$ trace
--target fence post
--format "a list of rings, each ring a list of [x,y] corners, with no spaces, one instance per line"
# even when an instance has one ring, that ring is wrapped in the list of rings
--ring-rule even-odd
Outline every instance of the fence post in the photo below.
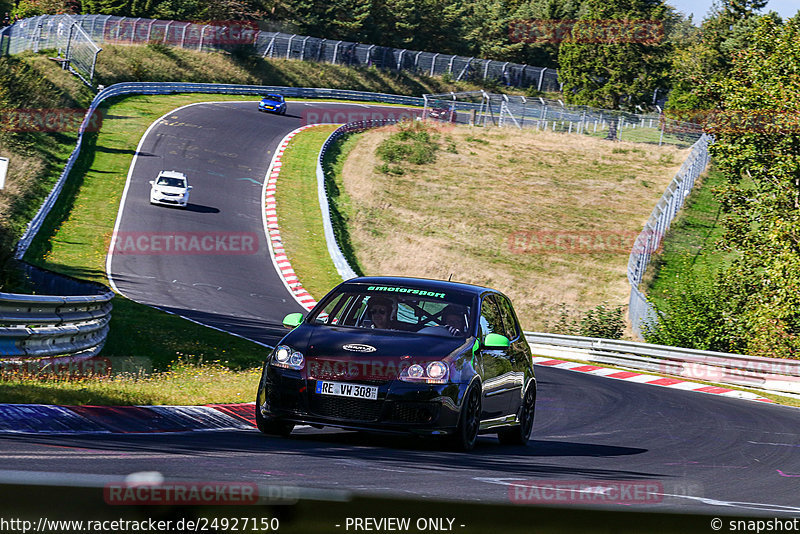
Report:
[[[435,53],[432,59],[429,75],[432,76],[434,75],[435,63],[437,58],[440,54],[439,53]]]
[[[455,59],[458,56],[454,55],[453,55],[450,60],[449,62],[448,69],[448,74],[452,74],[453,63]]]
[[[402,49],[399,54],[397,62],[397,66],[396,70],[401,70],[401,66],[403,57],[406,51],[406,49]]]
[[[162,43],[165,44],[166,44],[168,35],[169,33],[169,29],[171,25],[174,21],[169,21],[165,27],[164,33],[164,37]]]
[[[369,66],[371,61],[371,54],[376,45],[372,44],[374,45],[370,45],[367,49],[366,60],[366,65]]]
[[[189,28],[190,23],[186,23],[183,28],[180,45],[181,48],[185,48],[185,37],[188,26]]]
[[[93,81],[93,77],[95,70],[97,59],[97,57],[99,53],[102,49],[97,48],[99,49],[95,51],[93,58],[90,74],[89,79],[90,86],[91,85]]]
[[[339,47],[342,42],[341,40],[336,43],[333,57],[332,62],[334,65],[337,64],[337,59]]]
[[[483,81],[487,79],[489,66],[491,62],[491,60],[485,60],[485,65],[483,77]]]
[[[304,40],[303,39],[301,54],[300,60],[304,60],[305,57],[306,45],[309,38],[309,36],[306,36]]]
[[[136,29],[138,21],[142,19],[141,18],[137,18],[133,23],[133,28],[132,26],[131,33],[130,44],[133,44],[136,32]]]
[[[285,54],[285,59],[290,59],[291,48],[292,42],[296,34],[292,34],[289,39],[288,41],[286,55]]]
[[[67,44],[65,52],[65,60],[66,60],[63,64],[63,69],[68,71],[69,67],[70,57],[72,38],[74,27],[74,23],[69,26],[69,32],[67,40]]]
[[[204,35],[206,30],[209,26],[208,25],[204,25],[202,31],[201,29],[200,41],[198,45],[198,51],[202,51],[202,48],[204,39]]]
[[[152,27],[153,25],[156,21],[156,19],[153,19],[148,26],[147,41],[148,44],[151,40],[152,36]]]

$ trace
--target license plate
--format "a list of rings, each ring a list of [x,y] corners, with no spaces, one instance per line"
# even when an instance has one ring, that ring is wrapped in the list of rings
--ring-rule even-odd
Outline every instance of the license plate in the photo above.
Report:
[[[317,394],[376,400],[378,395],[378,387],[355,384],[337,382],[321,381],[316,382],[316,392]]]

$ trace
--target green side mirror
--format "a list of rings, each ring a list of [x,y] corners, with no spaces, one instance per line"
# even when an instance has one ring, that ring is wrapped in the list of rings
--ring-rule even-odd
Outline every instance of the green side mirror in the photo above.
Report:
[[[489,349],[501,349],[510,347],[510,342],[508,338],[502,335],[494,333],[491,333],[486,335],[483,341],[483,347]]]
[[[287,328],[292,329],[300,325],[303,321],[303,314],[298,312],[299,313],[292,313],[287,315],[283,320],[283,325]]]

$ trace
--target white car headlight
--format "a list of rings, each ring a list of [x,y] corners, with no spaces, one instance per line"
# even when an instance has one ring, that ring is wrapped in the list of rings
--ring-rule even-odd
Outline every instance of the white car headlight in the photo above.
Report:
[[[300,351],[293,351],[289,346],[281,345],[274,349],[271,364],[278,367],[299,370],[303,368],[304,364],[304,357]]]
[[[439,361],[429,362],[425,367],[419,364],[414,364],[403,370],[398,377],[401,381],[412,382],[419,382],[433,384],[442,384],[447,382],[449,377],[449,367],[445,362]]]

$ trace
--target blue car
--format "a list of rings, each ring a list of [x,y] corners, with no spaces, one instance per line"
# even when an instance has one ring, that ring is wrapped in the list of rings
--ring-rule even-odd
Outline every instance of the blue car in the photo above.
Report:
[[[261,102],[259,103],[258,110],[264,112],[269,112],[281,114],[286,114],[286,103],[282,95],[272,94],[267,95],[263,96]]]

